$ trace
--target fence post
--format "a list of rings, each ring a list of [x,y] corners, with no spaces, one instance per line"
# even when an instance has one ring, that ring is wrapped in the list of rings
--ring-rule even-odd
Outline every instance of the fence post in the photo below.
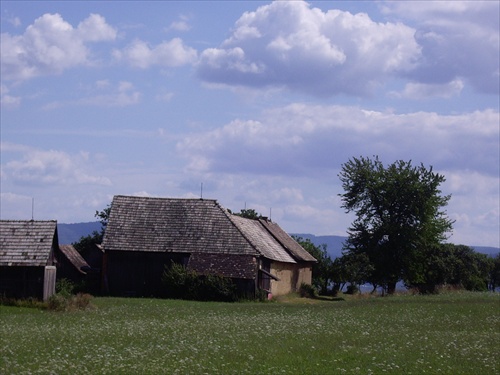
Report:
[[[44,276],[43,287],[43,301],[47,301],[54,293],[55,295],[56,273],[56,267],[54,266],[45,266]]]

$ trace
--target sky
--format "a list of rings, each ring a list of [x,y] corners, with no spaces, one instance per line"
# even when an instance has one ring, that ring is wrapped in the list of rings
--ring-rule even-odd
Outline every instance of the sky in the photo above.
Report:
[[[500,247],[500,226],[499,1],[419,1],[297,1],[1,1],[1,219],[52,219],[62,223],[96,221],[94,214],[110,204],[114,195],[215,199],[224,207],[236,212],[249,207],[270,218],[290,233],[345,236],[354,216],[345,212],[339,195],[344,193],[338,176],[343,164],[355,157],[378,157],[386,165],[401,159],[430,168],[447,178],[441,186],[442,195],[452,194],[445,213],[456,223],[448,241],[458,244]]]

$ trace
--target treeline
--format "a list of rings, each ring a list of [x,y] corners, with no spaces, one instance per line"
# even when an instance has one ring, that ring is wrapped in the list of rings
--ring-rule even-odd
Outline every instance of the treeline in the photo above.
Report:
[[[469,246],[446,243],[421,252],[420,262],[415,262],[409,269],[408,277],[401,279],[406,288],[414,290],[420,293],[435,293],[442,287],[459,288],[472,291],[481,291],[494,290],[500,286],[500,253],[493,257],[475,251]],[[335,294],[342,290],[351,293],[358,291],[360,285],[367,284],[372,285],[374,291],[383,285],[379,282],[380,276],[366,254],[355,254],[347,251],[343,256],[333,259],[328,254],[326,245],[317,246],[308,239],[296,237],[294,238],[312,255],[318,260],[313,269],[313,285],[320,294]]]

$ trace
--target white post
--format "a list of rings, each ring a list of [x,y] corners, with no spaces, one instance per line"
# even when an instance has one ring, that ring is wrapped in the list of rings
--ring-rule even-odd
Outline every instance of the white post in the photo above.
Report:
[[[47,301],[51,296],[55,294],[56,274],[56,267],[54,266],[46,266],[45,269],[44,273],[43,292],[43,301]]]

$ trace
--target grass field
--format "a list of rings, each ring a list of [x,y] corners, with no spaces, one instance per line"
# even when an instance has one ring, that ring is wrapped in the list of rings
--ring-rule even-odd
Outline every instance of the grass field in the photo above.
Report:
[[[0,374],[275,374],[500,374],[500,295],[489,293],[452,293],[432,296],[397,296],[381,298],[347,298],[343,301],[292,299],[268,303],[207,303],[184,301],[141,299],[94,298],[95,309],[90,311],[52,312],[25,308],[0,306]]]

